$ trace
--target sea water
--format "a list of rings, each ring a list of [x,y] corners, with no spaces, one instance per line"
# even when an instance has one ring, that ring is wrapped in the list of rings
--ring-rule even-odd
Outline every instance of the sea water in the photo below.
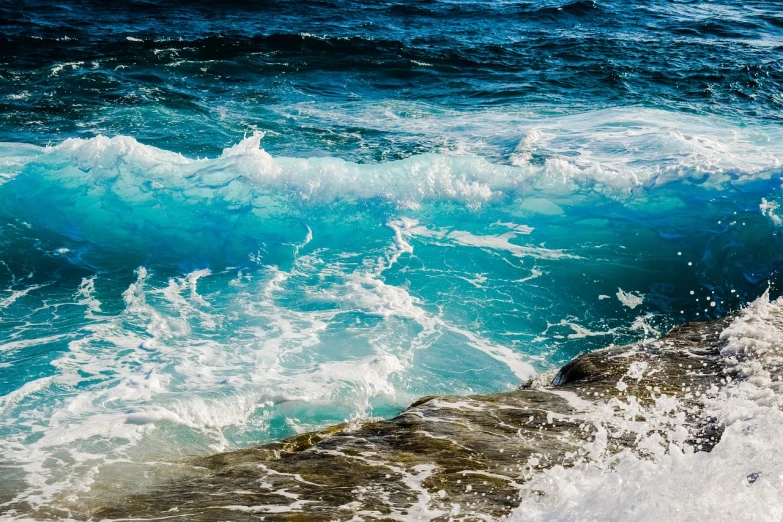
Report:
[[[781,251],[783,131],[781,113],[783,10],[774,2],[499,2],[437,1],[422,3],[314,1],[182,6],[133,1],[109,8],[90,1],[0,6],[0,444],[0,510],[20,519],[50,508],[77,512],[89,500],[123,484],[138,485],[184,457],[246,447],[345,421],[394,415],[422,395],[488,393],[507,390],[588,350],[657,336],[685,321],[717,319],[733,312],[776,316]],[[551,470],[521,494],[520,518],[571,519],[586,511],[621,521],[626,504],[606,513],[615,495],[634,498],[638,518],[655,518],[661,495],[671,495],[672,517],[689,501],[677,496],[687,484],[726,469],[721,496],[705,490],[698,513],[727,514],[726,496],[736,485],[761,521],[782,509],[773,499],[781,480],[747,488],[744,451],[756,446],[760,466],[774,461],[780,420],[778,389],[768,375],[754,384],[764,392],[730,391],[715,411],[746,410],[753,428],[732,428],[711,454],[664,452],[656,462],[634,457],[608,468]],[[773,345],[778,331],[769,326],[764,342]]]

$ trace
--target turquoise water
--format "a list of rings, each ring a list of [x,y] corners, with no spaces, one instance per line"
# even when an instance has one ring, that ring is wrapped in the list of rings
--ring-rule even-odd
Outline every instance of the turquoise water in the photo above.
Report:
[[[159,464],[187,455],[245,447],[346,420],[393,415],[420,396],[504,391],[585,351],[656,336],[682,321],[722,317],[776,284],[781,256],[778,209],[783,133],[777,119],[777,49],[766,38],[779,32],[774,8],[758,6],[746,35],[722,34],[714,23],[751,18],[729,5],[631,10],[650,25],[635,29],[617,7],[578,2],[564,7],[498,4],[492,13],[462,13],[442,41],[436,38],[440,9],[465,5],[433,3],[420,28],[403,21],[412,14],[365,4],[360,16],[341,3],[331,21],[287,11],[263,29],[258,13],[241,17],[227,12],[163,10],[134,23],[123,10],[105,13],[105,24],[88,30],[72,25],[79,6],[4,18],[9,26],[2,82],[3,109],[0,151],[0,463],[7,478],[0,499],[68,507],[122,474],[131,483]],[[677,25],[697,15],[705,19],[703,34],[681,34]],[[755,98],[736,99],[751,87],[735,77],[759,69]],[[481,30],[509,13],[522,17],[491,34]],[[178,21],[179,38],[162,36],[165,16]],[[654,30],[663,32],[647,62],[642,52]],[[592,69],[596,59],[620,75],[605,85],[606,71]],[[613,38],[630,49],[613,62]],[[709,100],[695,95],[704,80],[713,87]],[[688,39],[714,46],[686,53]],[[649,81],[662,70],[672,74],[659,84]],[[25,55],[39,38],[49,47]],[[234,25],[224,36],[214,19]],[[728,51],[742,66],[721,62]]]

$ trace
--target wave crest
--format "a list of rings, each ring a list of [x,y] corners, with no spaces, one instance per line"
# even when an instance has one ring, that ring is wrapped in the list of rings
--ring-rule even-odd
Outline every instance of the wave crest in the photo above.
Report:
[[[526,134],[505,165],[477,155],[428,153],[383,163],[357,163],[334,157],[274,157],[262,148],[263,133],[252,134],[213,158],[193,158],[140,143],[131,136],[73,138],[47,148],[0,143],[0,214],[75,238],[102,244],[128,245],[142,242],[147,252],[151,240],[160,246],[185,245],[192,251],[239,251],[243,257],[265,245],[299,242],[306,232],[302,218],[330,219],[339,214],[334,205],[355,207],[346,216],[358,210],[377,209],[383,214],[372,219],[383,227],[390,213],[404,210],[426,214],[422,206],[449,204],[472,212],[487,206],[510,215],[539,212],[532,201],[543,201],[563,215],[612,200],[633,208],[661,209],[688,206],[688,202],[715,196],[715,191],[741,189],[756,207],[770,193],[781,173],[776,148],[763,141],[759,132],[718,129],[711,135],[694,133],[693,121],[677,129],[654,110],[646,115],[661,120],[646,126],[628,123],[628,114],[615,112],[602,114],[598,124],[585,117],[571,117],[541,125]],[[669,201],[656,206],[655,198]]]

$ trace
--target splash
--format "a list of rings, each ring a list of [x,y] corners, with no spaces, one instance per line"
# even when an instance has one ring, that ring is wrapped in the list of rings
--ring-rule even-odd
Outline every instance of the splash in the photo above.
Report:
[[[596,428],[596,438],[584,447],[576,464],[568,468],[557,466],[541,474],[529,475],[530,482],[520,489],[522,501],[512,520],[576,520],[588,515],[603,520],[632,520],[689,519],[732,520],[754,518],[763,520],[779,518],[783,513],[779,492],[783,486],[780,445],[776,443],[783,425],[783,396],[780,385],[783,362],[783,299],[771,300],[766,294],[748,305],[721,333],[726,387],[703,390],[688,388],[685,382],[680,398],[659,394],[651,406],[645,408],[632,396],[627,401],[615,400],[586,412],[585,420]],[[709,453],[703,451],[699,441],[687,443],[688,431],[684,422],[687,402],[695,396],[706,401],[705,417],[724,428],[720,440]],[[619,454],[606,453],[606,441],[629,435],[635,436],[635,445]],[[639,379],[648,368],[634,366],[617,384],[622,391],[625,379]],[[700,367],[698,358],[693,358],[694,368]]]

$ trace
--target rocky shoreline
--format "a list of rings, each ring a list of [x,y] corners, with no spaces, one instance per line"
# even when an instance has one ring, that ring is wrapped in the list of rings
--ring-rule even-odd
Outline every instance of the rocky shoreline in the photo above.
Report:
[[[680,445],[707,451],[719,440],[721,429],[704,414],[704,401],[725,383],[719,335],[730,319],[706,323],[690,323],[676,328],[662,338],[624,347],[613,347],[579,356],[556,373],[538,377],[512,392],[466,397],[423,397],[395,418],[341,425],[248,449],[194,459],[194,475],[164,483],[155,491],[130,495],[111,505],[95,506],[89,515],[95,519],[136,519],[185,518],[189,520],[436,520],[485,520],[506,518],[519,504],[522,489],[531,476],[555,465],[568,467],[597,453],[608,455],[629,449],[645,454],[637,444],[641,437],[658,436]]]

